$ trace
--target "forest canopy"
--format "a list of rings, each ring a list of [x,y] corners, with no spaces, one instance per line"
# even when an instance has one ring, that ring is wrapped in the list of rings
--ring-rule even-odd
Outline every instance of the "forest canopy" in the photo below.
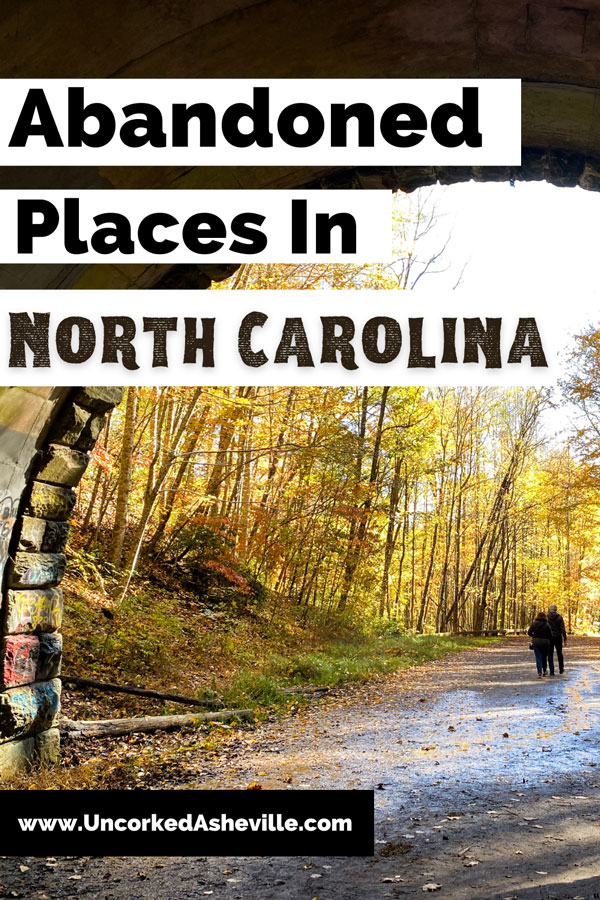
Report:
[[[416,632],[523,628],[535,609],[557,601],[573,624],[593,621],[597,614],[597,499],[582,462],[569,444],[549,443],[543,436],[540,420],[549,401],[545,393],[533,389],[281,387],[193,388],[129,388],[125,405],[113,413],[94,455],[94,463],[81,491],[79,530],[89,549],[108,543],[108,557],[116,570],[127,574],[136,563],[217,602],[245,605],[260,602],[296,606],[307,615],[383,617]]]
[[[239,610],[266,603],[273,618],[283,609],[296,610],[303,620],[384,620],[405,631],[428,632],[524,629],[535,611],[555,601],[564,611],[569,628],[590,628],[600,617],[597,581],[600,549],[597,488],[600,436],[597,389],[600,357],[598,331],[592,328],[577,339],[562,397],[578,421],[562,440],[548,435],[549,409],[560,400],[536,389],[385,387],[133,387],[107,422],[81,490],[76,541],[114,580],[113,600],[119,606],[135,573],[149,573],[174,589],[181,587],[207,602]],[[417,288],[422,278],[444,269],[448,238],[439,240],[435,251],[423,252],[424,241],[440,223],[429,194],[397,198],[394,209],[395,260],[388,266],[243,266],[218,288]]]

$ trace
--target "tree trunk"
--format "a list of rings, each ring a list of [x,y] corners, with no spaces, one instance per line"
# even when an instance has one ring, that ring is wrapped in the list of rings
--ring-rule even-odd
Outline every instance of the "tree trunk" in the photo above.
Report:
[[[117,496],[114,525],[109,550],[109,562],[118,568],[122,560],[123,547],[127,518],[128,501],[131,488],[132,470],[132,458],[137,402],[137,387],[129,386],[127,390],[127,398],[122,441]]]
[[[343,611],[346,606],[360,558],[369,523],[373,497],[378,478],[381,444],[389,385],[382,389],[379,416],[372,455],[369,482],[369,491],[362,507],[355,538],[350,541],[346,564],[344,582],[338,607],[338,611]]]

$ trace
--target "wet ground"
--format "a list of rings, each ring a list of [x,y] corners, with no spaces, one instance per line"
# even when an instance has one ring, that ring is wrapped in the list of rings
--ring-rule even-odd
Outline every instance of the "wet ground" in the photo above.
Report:
[[[344,689],[279,722],[240,735],[217,760],[211,760],[197,781],[177,786],[185,788],[244,788],[256,781],[264,788],[376,788],[376,853],[374,858],[193,858],[80,859],[63,857],[52,861],[30,857],[0,860],[4,896],[33,897],[43,900],[72,897],[111,900],[197,900],[211,895],[216,900],[372,900],[382,897],[421,896],[436,885],[435,895],[446,900],[530,900],[544,898],[587,900],[600,897],[600,640],[582,638],[569,640],[565,675],[538,679],[526,639],[518,639],[461,654],[404,672],[396,678]]]

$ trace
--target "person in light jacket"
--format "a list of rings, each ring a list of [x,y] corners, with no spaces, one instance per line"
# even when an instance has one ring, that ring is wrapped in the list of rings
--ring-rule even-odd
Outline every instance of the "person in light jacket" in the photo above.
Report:
[[[541,611],[537,614],[527,633],[531,638],[531,646],[534,651],[538,676],[540,678],[547,673],[548,662],[550,661],[550,674],[554,676],[553,659],[551,655],[552,639],[552,632],[545,612]]]
[[[558,613],[556,604],[550,604],[547,617],[552,633],[552,638],[551,647],[549,653],[549,661],[551,661],[551,672],[554,672],[554,666],[553,655],[555,649],[560,673],[561,675],[564,671],[563,642],[566,647],[567,641],[567,635],[563,617]]]

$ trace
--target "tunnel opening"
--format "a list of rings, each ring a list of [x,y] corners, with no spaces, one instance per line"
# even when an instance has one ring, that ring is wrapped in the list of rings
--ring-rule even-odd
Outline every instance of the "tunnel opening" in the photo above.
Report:
[[[0,771],[7,774],[27,766],[56,762],[59,751],[57,720],[60,706],[60,679],[62,602],[60,584],[65,569],[68,529],[75,501],[74,491],[89,462],[89,456],[103,427],[107,413],[121,401],[121,388],[13,388],[0,390],[0,436],[1,518],[0,569],[2,573],[2,688],[0,692]],[[473,171],[410,170],[392,171],[375,169],[338,173],[309,184],[316,189],[373,187],[414,189],[431,185],[486,181],[515,183],[531,180],[595,190],[598,185],[598,168],[583,157],[545,152],[529,153],[523,170]],[[231,276],[233,268],[174,267],[158,277],[154,287],[197,288]]]

